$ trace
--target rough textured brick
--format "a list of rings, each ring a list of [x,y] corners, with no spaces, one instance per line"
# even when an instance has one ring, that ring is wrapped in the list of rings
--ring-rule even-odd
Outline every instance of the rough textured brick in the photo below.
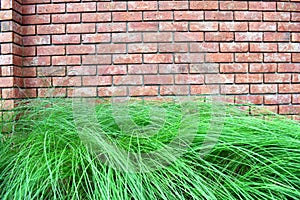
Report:
[[[171,54],[145,54],[144,57],[144,62],[147,63],[172,63],[173,61],[173,55]]]
[[[96,11],[96,2],[89,2],[87,3],[68,3],[67,6],[67,12],[74,12],[76,13],[83,12]]]
[[[174,14],[174,19],[177,20],[203,20],[204,16],[203,17],[204,12],[202,11],[175,11]]]
[[[277,93],[277,85],[273,84],[269,84],[259,85],[255,84],[257,85],[250,85],[250,91],[251,93],[260,94],[275,93]]]
[[[190,9],[203,10],[217,10],[219,8],[218,3],[217,1],[190,1]]]
[[[263,81],[263,75],[261,74],[236,74],[235,77],[235,83],[262,83]]]

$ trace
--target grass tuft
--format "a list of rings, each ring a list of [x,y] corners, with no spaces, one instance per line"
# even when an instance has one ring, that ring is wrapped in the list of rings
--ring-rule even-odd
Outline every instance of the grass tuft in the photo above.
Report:
[[[64,99],[54,99],[40,100],[31,100],[14,110],[14,117],[19,119],[9,124],[13,128],[8,137],[3,134],[0,144],[0,199],[114,199],[119,200],[136,199],[140,200],[161,199],[300,199],[300,127],[299,123],[276,116],[267,120],[258,117],[250,116],[230,106],[226,107],[226,113],[225,118],[220,117],[213,118],[212,104],[199,101],[187,104],[181,104],[169,102],[161,103],[146,101],[133,102],[118,108],[120,112],[128,109],[128,115],[119,115],[126,118],[116,119],[116,110],[111,104],[103,102],[96,106],[96,118],[105,140],[98,137],[94,128],[86,126],[84,132],[80,132],[74,114],[72,101]],[[200,154],[207,139],[218,139],[212,149],[204,157]],[[174,147],[182,146],[183,152],[179,149],[171,148],[155,157],[146,157],[153,152],[159,152],[179,137],[178,143],[174,143]],[[207,134],[213,126],[221,126],[221,134],[212,134],[207,138]],[[137,163],[130,163],[135,171],[129,171],[123,166],[129,158]],[[187,140],[185,136],[191,137],[192,144],[186,144]],[[161,164],[164,159],[172,161],[166,165]],[[154,170],[142,171],[150,167],[158,167]],[[183,112],[189,105],[192,109],[187,112]],[[139,162],[139,156],[148,158]],[[196,132],[191,129],[197,124]],[[182,153],[177,159],[175,153]],[[83,134],[93,137],[86,139]],[[223,123],[217,123],[212,120],[219,120]],[[113,144],[115,148],[111,148],[108,144]],[[120,169],[116,163],[122,163]],[[147,133],[141,137],[140,133]],[[120,125],[118,121],[125,122]],[[7,126],[3,121],[2,126]],[[197,112],[189,112],[196,109]]]

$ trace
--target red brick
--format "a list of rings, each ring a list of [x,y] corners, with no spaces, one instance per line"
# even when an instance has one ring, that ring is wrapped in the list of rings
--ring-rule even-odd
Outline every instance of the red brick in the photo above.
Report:
[[[248,8],[248,3],[246,2],[235,2],[221,1],[220,4],[220,10],[247,10]]]
[[[289,21],[290,19],[290,13],[286,12],[267,12],[263,13],[263,19],[266,21]]]
[[[127,94],[127,87],[125,86],[120,86],[116,87],[99,87],[98,90],[98,96],[105,97],[105,96],[109,97],[114,96],[114,97],[121,96],[126,96]]]
[[[218,85],[192,85],[190,86],[191,90],[191,94],[193,95],[202,94],[219,94],[220,92],[219,90],[220,86]]]
[[[96,75],[96,70],[97,70],[96,66],[92,65],[88,65],[90,66],[67,66],[67,74],[70,76],[74,76],[74,75],[78,76],[91,75]]]
[[[296,13],[292,12],[291,15],[291,21],[295,21],[299,22],[300,20],[300,13]]]
[[[67,24],[67,33],[91,33],[95,32],[95,24]]]
[[[140,12],[114,12],[112,13],[113,19],[112,17],[113,21],[142,21],[142,13]]]
[[[265,32],[264,35],[264,41],[290,41],[290,33],[285,33]]]
[[[190,31],[217,31],[218,29],[218,23],[216,22],[190,22]]]
[[[246,63],[237,63],[233,64],[220,64],[220,72],[225,73],[247,73],[248,71],[248,64]]]
[[[157,74],[158,70],[158,65],[156,64],[144,64],[140,65],[128,65],[128,73],[131,74]]]
[[[101,65],[103,66],[98,66],[97,69],[97,74],[100,75],[120,75],[128,73],[126,71],[126,65],[113,65],[105,66]]]
[[[0,43],[8,42],[12,42],[13,40],[13,32],[3,32],[5,33],[1,33],[0,38]]]
[[[66,88],[39,88],[38,91],[38,96],[41,97],[66,97],[67,90],[66,89]]]
[[[300,28],[299,23],[293,22],[278,22],[278,31],[293,32],[299,32],[300,30]]]
[[[234,14],[234,20],[241,21],[261,21],[262,19],[262,12],[246,11],[235,11]]]
[[[296,103],[300,104],[300,94],[293,94],[292,97],[292,103]]]
[[[159,50],[160,54],[162,52],[170,52],[168,53],[177,52],[187,52],[188,50],[188,44],[186,43],[177,43],[173,44],[169,43],[160,43],[159,46]]]
[[[12,8],[12,1],[10,0],[1,0],[1,9],[8,9]]]
[[[128,22],[128,31],[158,31],[158,22]]]
[[[174,83],[173,76],[171,75],[145,75],[144,78],[144,83],[147,84],[153,84],[157,85],[164,84],[172,84]]]
[[[188,95],[189,93],[189,86],[183,85],[170,85],[166,86],[161,86],[160,89],[160,95]]]
[[[82,87],[78,88],[67,88],[67,96],[70,97],[95,97],[97,94],[97,88],[95,87]]]
[[[279,93],[299,93],[300,91],[300,84],[279,84],[278,87]]]
[[[78,13],[74,14],[53,14],[51,15],[52,23],[69,23],[80,22],[80,14]]]
[[[263,81],[263,75],[261,74],[236,74],[235,77],[235,82],[238,83],[262,83]]]
[[[37,70],[37,75],[40,76],[44,76],[42,77],[49,76],[53,77],[56,76],[65,76],[65,68],[64,66],[56,67],[51,66],[47,67],[43,66],[44,67],[38,67]]]
[[[224,23],[220,23],[220,31],[248,31],[248,23],[246,22],[222,22]]]
[[[29,57],[23,58],[23,65],[26,66],[49,66],[50,64],[50,57],[48,56],[39,56],[37,57]]]
[[[277,10],[280,11],[299,11],[300,9],[300,7],[299,2],[277,2]]]
[[[82,57],[82,64],[111,64],[111,55],[85,55],[83,56]]]
[[[173,12],[169,11],[150,11],[148,12],[144,12],[143,19],[146,21],[151,21],[155,20],[156,21],[161,20],[165,21],[166,20],[173,20]]]
[[[291,80],[291,75],[289,74],[264,74],[264,82],[267,83],[281,83],[290,82]]]
[[[37,49],[37,54],[40,55],[64,55],[65,53],[65,47],[63,46],[38,46]]]
[[[10,10],[0,10],[0,16],[1,20],[11,20],[13,17],[13,12]]]
[[[52,35],[52,44],[79,44],[80,42],[80,35]]]
[[[221,94],[248,94],[249,92],[249,85],[244,85],[238,84],[240,85],[221,85]]]
[[[124,10],[125,12],[126,8],[126,2],[98,2],[97,5],[97,11],[117,11],[117,10],[119,11]]]
[[[55,77],[51,78],[53,79],[53,86],[81,86],[81,77],[77,76],[73,76],[75,77]]]
[[[147,63],[172,63],[173,61],[173,55],[171,54],[144,54],[144,62]]]
[[[263,64],[257,63],[251,63],[250,66],[250,72],[256,73],[271,72],[276,72],[277,69],[277,65],[276,64],[272,64],[264,63]]]
[[[188,2],[180,1],[160,1],[158,2],[159,6],[159,10],[187,10],[188,8]]]
[[[218,83],[216,84],[223,83],[234,83],[234,75],[232,74],[206,74],[205,77],[205,83],[207,84]]]
[[[220,43],[220,51],[223,52],[247,52],[248,50],[248,44],[246,43]]]
[[[265,95],[264,98],[264,103],[267,104],[283,104],[290,103],[291,101],[291,95]]]
[[[82,13],[82,22],[107,22],[111,21],[111,14],[109,13]]]
[[[157,33],[144,33],[143,36],[143,41],[146,42],[172,42],[172,33],[166,32],[162,32]]]
[[[200,64],[189,64],[190,71],[191,75],[193,73],[199,74],[200,73],[206,74],[205,73],[209,74],[214,73],[219,73],[219,64],[215,63],[204,63]]]
[[[249,10],[262,10],[275,11],[276,9],[276,2],[249,2]]]
[[[67,6],[67,12],[76,12],[74,13],[85,12],[96,11],[96,2],[90,2],[88,3],[68,3]]]
[[[124,54],[126,55],[114,55],[113,58],[113,63],[116,64],[137,64],[142,63],[142,55],[140,54],[126,54],[128,55]]]
[[[292,62],[300,62],[300,53],[292,53]]]
[[[278,66],[278,72],[285,72],[296,73],[300,73],[300,64],[298,63],[279,63]]]
[[[234,39],[234,33],[230,32],[205,32],[205,41],[233,41]]]
[[[291,60],[291,54],[289,53],[264,53],[264,62],[290,62]]]
[[[176,74],[181,73],[179,74],[184,74],[188,73],[188,64],[160,64],[159,67],[159,73],[162,74]]]
[[[254,94],[262,94],[273,93],[277,93],[277,85],[275,84],[265,84],[261,85],[255,84],[257,85],[250,85],[250,92]]]
[[[27,36],[23,37],[23,43],[25,46],[34,45],[34,46],[39,45],[50,44],[50,36],[48,35],[46,36]]]
[[[279,105],[279,112],[277,113],[282,114],[298,115],[300,114],[300,105]]]
[[[235,62],[262,62],[263,60],[263,54],[259,53],[236,53],[235,56]]]
[[[61,34],[65,33],[65,25],[63,24],[58,24],[54,25],[38,25],[37,28],[37,34]]]
[[[128,44],[128,53],[153,53],[157,52],[157,43],[144,43],[146,44],[140,43],[134,43],[132,44]]]
[[[159,22],[159,30],[162,31],[188,31],[188,22]],[[191,23],[193,23],[192,21]]]
[[[203,84],[204,82],[204,77],[203,75],[195,74],[178,74],[180,75],[175,75],[175,84]]]
[[[252,31],[276,31],[276,22],[249,22],[249,30]]]
[[[83,85],[86,86],[99,86],[110,85],[112,84],[112,80],[111,76],[83,76],[82,81]]]
[[[233,20],[233,12],[225,11],[205,11],[205,20],[221,20],[219,21],[224,20]]]
[[[129,91],[129,96],[157,96],[158,94],[158,86],[130,86],[128,87]]]
[[[87,54],[94,54],[95,52],[95,45],[71,45],[66,47],[67,54],[80,54],[78,55]]]
[[[300,50],[300,43],[287,43],[289,44],[284,43],[280,43],[279,42],[278,47],[279,52],[299,52]]]
[[[97,47],[97,53],[102,53],[100,54],[105,53],[103,54],[110,53],[126,53],[126,44],[98,44]]]
[[[175,63],[179,63],[177,64],[184,63],[199,63],[204,62],[204,54],[192,53],[176,53],[175,56]]]
[[[233,54],[231,53],[209,53],[207,54],[206,55],[206,61],[209,62],[233,62]]]
[[[141,42],[142,40],[142,34],[140,33],[113,33],[112,36],[112,42],[116,43],[116,42],[118,43],[123,42],[121,43],[136,42]],[[146,37],[145,35],[144,38]],[[149,34],[151,34],[150,32]]]
[[[300,81],[300,74],[292,74],[292,82],[295,83],[299,83]]]
[[[203,33],[201,32],[187,32],[189,33],[183,32],[175,32],[174,35],[174,40],[177,41],[181,42],[184,41],[203,41],[204,37],[203,39]]]
[[[82,34],[82,43],[99,43],[110,42],[110,34]]]
[[[58,13],[64,13],[65,11],[65,4],[47,4],[43,5],[38,5],[36,6],[37,10],[37,13],[39,14]]]
[[[156,10],[158,9],[157,4],[158,6],[158,2],[154,1],[147,1],[143,2],[128,2],[128,10],[133,10],[137,11],[144,10],[142,11],[147,10]]]
[[[141,85],[143,81],[142,80],[142,76],[140,75],[127,75],[125,76],[113,76],[113,81],[114,85]]]
[[[104,33],[111,32],[126,32],[126,23],[124,22],[115,22],[117,23],[113,22],[115,23],[98,23],[97,26],[97,32],[106,32]]]
[[[204,12],[202,11],[174,11],[174,19],[177,20],[203,20],[204,18]]]
[[[36,49],[33,45],[32,47],[25,47],[21,48],[19,47],[21,52],[23,52],[18,54],[21,55],[28,57],[26,56],[35,56],[36,54]]]
[[[27,88],[36,87],[47,87],[51,86],[51,78],[49,77],[45,78],[25,78],[23,79],[24,83],[24,87],[29,87]]]
[[[292,41],[295,42],[300,42],[300,33],[292,33]]]
[[[195,10],[218,10],[219,6],[218,5],[218,1],[190,1],[190,9]]]
[[[35,26],[23,26],[21,30],[23,31],[21,31],[23,35],[23,36],[28,35],[32,35],[36,34],[36,30]]]
[[[246,41],[262,41],[262,32],[236,32],[235,35],[235,41],[245,42]]]
[[[40,24],[46,24],[50,23],[50,15],[30,15],[28,16],[23,16],[22,18],[22,22],[24,25],[33,24],[33,25]]]
[[[275,43],[251,43],[250,46],[250,52],[277,52],[277,46],[279,46]]]
[[[80,56],[52,56],[52,65],[76,65],[80,64]]]
[[[12,77],[0,77],[0,87],[13,87],[14,85],[14,78]]]
[[[213,43],[209,42],[211,43],[189,43],[190,47],[190,52],[205,52],[203,53],[212,52],[219,52],[219,44],[217,43]]]
[[[250,104],[248,103],[255,104],[262,104],[263,102],[263,96],[259,95],[250,95],[252,96],[248,95],[247,96],[243,95],[239,96],[241,95],[233,97],[235,98],[235,103],[238,104]]]

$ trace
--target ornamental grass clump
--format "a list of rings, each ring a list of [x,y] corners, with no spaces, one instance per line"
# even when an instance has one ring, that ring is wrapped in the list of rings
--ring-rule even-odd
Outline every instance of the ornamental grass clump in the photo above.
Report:
[[[175,102],[160,102],[140,101],[129,103],[121,108],[128,109],[128,115],[135,126],[121,127],[117,122],[113,106],[107,102],[98,103],[95,110],[98,125],[102,130],[101,135],[106,139],[85,138],[74,116],[74,106],[70,100],[56,99],[31,100],[16,108],[13,115],[18,119],[9,123],[13,128],[8,134],[3,136],[0,145],[0,199],[113,199],[117,200],[136,199],[140,200],[161,199],[300,199],[300,123],[277,116],[265,120],[261,117],[250,116],[232,106],[226,106],[226,112],[223,118],[219,116],[213,119],[222,121],[221,132],[216,136],[211,148],[206,154],[202,154],[207,134],[213,124],[212,103],[199,101],[187,104],[179,104]],[[164,164],[165,158],[174,158],[174,151],[168,151],[164,151],[161,159],[153,158],[152,166],[145,166],[151,157],[139,162],[137,156],[147,156],[152,152],[159,151],[172,142],[180,134],[180,129],[187,131],[191,129],[183,129],[183,119],[196,119],[199,123],[190,143],[177,143],[184,151],[176,151],[182,153],[170,162]],[[156,130],[150,137],[139,137],[139,133],[147,130],[142,127],[152,127]],[[163,119],[151,119],[152,110],[157,111],[164,111]],[[182,106],[197,106],[197,112],[182,112]],[[131,155],[136,155],[135,159],[124,156],[118,149]],[[141,130],[137,135],[135,127],[139,127]],[[88,126],[85,130],[96,131]],[[192,118],[185,118],[189,113]],[[114,144],[112,148],[106,144]],[[123,165],[128,161],[128,166]],[[2,126],[8,125],[2,122]],[[187,142],[183,137],[182,141]]]

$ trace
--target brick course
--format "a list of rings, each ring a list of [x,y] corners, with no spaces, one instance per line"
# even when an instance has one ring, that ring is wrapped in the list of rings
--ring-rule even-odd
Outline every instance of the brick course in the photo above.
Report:
[[[1,0],[0,25],[0,63],[1,71],[0,84],[1,98],[5,100],[3,104],[13,108],[14,100],[27,97],[43,97],[54,96],[71,97],[75,87],[82,87],[88,91],[84,96],[148,96],[221,94],[231,97],[236,104],[243,101],[257,104],[281,114],[299,116],[300,76],[300,0],[274,1],[193,1],[184,0],[179,1],[128,1],[32,0]]]

